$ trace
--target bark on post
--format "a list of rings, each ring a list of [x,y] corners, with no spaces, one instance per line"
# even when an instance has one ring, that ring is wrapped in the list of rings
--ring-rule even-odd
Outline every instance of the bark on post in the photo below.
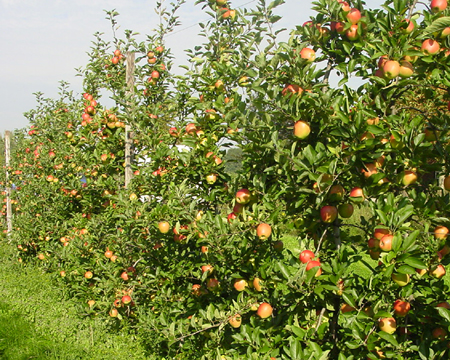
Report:
[[[7,207],[7,226],[8,236],[9,238],[12,230],[12,218],[11,195],[11,187],[9,183],[9,173],[8,168],[10,164],[10,144],[11,132],[9,131],[5,131],[5,139],[4,137],[5,145],[5,155],[6,175],[6,179]]]
[[[133,154],[133,133],[129,124],[126,124],[125,129],[125,188],[127,188],[133,176],[133,174],[131,166]],[[132,52],[126,52],[126,75],[127,93],[127,97],[134,93],[134,82],[135,60],[135,54]],[[132,119],[131,118],[133,112],[129,107],[133,105],[128,101],[128,119]]]

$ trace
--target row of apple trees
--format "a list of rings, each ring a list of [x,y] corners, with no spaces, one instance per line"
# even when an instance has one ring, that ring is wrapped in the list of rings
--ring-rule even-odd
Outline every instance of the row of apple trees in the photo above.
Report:
[[[291,30],[288,42],[278,42],[274,25],[280,18],[275,12],[282,1],[259,0],[253,9],[235,8],[224,0],[196,2],[210,18],[201,25],[205,42],[187,52],[188,62],[183,77],[172,74],[173,59],[164,39],[180,23],[175,11],[184,4],[181,0],[167,8],[157,7],[163,21],[156,33],[137,43],[131,30],[109,42],[96,33],[87,66],[80,70],[85,86],[80,96],[61,83],[59,100],[37,95],[37,107],[26,114],[32,127],[16,135],[17,144],[4,185],[14,184],[12,203],[14,210],[12,240],[21,263],[37,262],[79,301],[82,315],[102,317],[114,327],[133,330],[155,358],[184,359],[378,359],[435,359],[448,356],[450,309],[445,273],[450,248],[447,242],[450,206],[449,131],[449,12],[446,1],[433,0],[421,9],[414,0],[387,0],[382,8],[372,10],[362,1],[321,0],[313,3],[315,17]],[[132,182],[125,188],[125,141],[132,141]],[[242,150],[241,164],[226,154],[229,148]],[[351,77],[359,80],[357,90],[345,84]],[[117,14],[114,10],[107,14],[115,30]],[[128,68],[133,53],[136,68]]]

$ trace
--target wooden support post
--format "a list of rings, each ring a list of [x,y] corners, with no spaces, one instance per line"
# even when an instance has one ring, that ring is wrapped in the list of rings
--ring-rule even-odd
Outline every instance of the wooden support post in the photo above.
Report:
[[[131,165],[133,156],[133,133],[129,124],[126,124],[125,129],[125,188],[127,188],[133,176]],[[135,60],[135,54],[132,52],[126,52],[126,75],[127,93],[127,97],[131,96],[134,92],[134,82]],[[132,109],[128,108],[128,119],[131,119],[133,113]],[[128,107],[132,106],[130,102],[128,102]]]
[[[7,224],[8,238],[9,238],[12,231],[12,218],[11,195],[11,187],[9,183],[9,173],[8,168],[10,164],[10,146],[11,132],[9,131],[5,131],[5,136],[4,140],[5,146],[5,155],[6,175],[6,179],[7,207]]]

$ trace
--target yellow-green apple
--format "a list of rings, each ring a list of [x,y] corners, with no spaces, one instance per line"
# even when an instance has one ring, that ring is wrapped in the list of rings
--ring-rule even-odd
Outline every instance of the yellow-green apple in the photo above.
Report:
[[[225,87],[224,88],[224,84],[223,81],[219,79],[215,82],[214,87],[215,87],[217,91],[223,92]]]
[[[449,175],[445,177],[444,182],[444,188],[446,191],[450,191],[450,175]]]
[[[350,194],[349,195],[351,200],[355,203],[362,203],[364,200],[365,199],[363,189],[359,187],[354,187],[350,192]]]
[[[206,176],[206,179],[207,183],[212,185],[213,184],[217,181],[217,175],[215,174],[210,174]]]
[[[247,189],[239,189],[241,190],[237,191],[235,198],[236,198],[236,202],[240,204],[246,204],[250,202],[251,198],[251,194],[249,190]]]
[[[255,290],[259,292],[263,291],[263,282],[260,278],[256,277],[253,280],[253,286]]]
[[[340,204],[338,207],[338,211],[339,215],[343,218],[348,218],[352,216],[354,211],[354,209],[353,205],[349,203],[344,203],[346,204]]]
[[[241,76],[238,81],[239,86],[244,87],[248,86],[249,84],[250,86],[250,80],[248,76]]]
[[[118,315],[118,310],[114,308],[112,309],[111,309],[109,313],[110,317],[117,317]]]
[[[308,62],[313,62],[315,59],[316,55],[314,50],[306,47],[307,48],[303,48],[300,52],[300,55],[302,59],[304,59]]]
[[[434,230],[433,234],[436,239],[446,239],[449,233],[449,229],[447,227],[443,226],[437,226]]]
[[[261,303],[258,308],[257,313],[258,316],[263,319],[267,318],[271,316],[273,312],[273,309],[271,305],[265,302],[263,303]]]
[[[394,273],[391,276],[392,280],[397,284],[402,287],[407,285],[410,281],[410,275],[406,274]]]
[[[269,238],[271,236],[272,230],[270,225],[265,223],[260,223],[262,224],[259,224],[256,230],[257,235],[260,240],[265,240]]]
[[[418,178],[416,173],[415,172],[410,170],[407,170],[402,173],[402,181],[403,185],[408,186],[416,183]]]
[[[437,13],[443,11],[447,8],[447,0],[432,0],[430,4],[431,11],[434,13]]]
[[[441,38],[445,38],[449,36],[450,34],[450,27],[445,27],[447,28],[444,28],[441,32],[440,36]]]
[[[307,263],[306,269],[307,271],[314,268],[318,267],[318,269],[316,271],[315,277],[319,277],[321,274],[322,273],[321,264],[318,260],[312,260]]]
[[[327,223],[331,223],[337,218],[338,212],[337,208],[334,206],[327,205],[327,206],[322,207],[320,211],[320,215],[323,222]]]
[[[427,39],[422,42],[421,51],[426,55],[433,55],[437,54],[440,50],[440,44],[436,41],[432,39]]]
[[[239,328],[241,325],[242,321],[242,317],[238,314],[235,315],[229,319],[229,324],[234,328]]]
[[[356,24],[360,21],[361,17],[361,12],[357,9],[355,8],[351,8],[349,12],[346,15],[347,18],[351,24]]]
[[[411,77],[414,73],[414,69],[412,65],[409,61],[403,60],[402,61],[401,59],[400,64],[399,76],[403,78],[407,78]]]
[[[298,120],[294,125],[294,136],[295,136],[300,139],[304,139],[308,137],[311,131],[311,129],[308,123],[304,122],[306,121]]]
[[[170,228],[170,224],[166,221],[162,221],[158,223],[158,228],[160,232],[164,234],[169,232]]]
[[[392,247],[393,234],[388,234],[386,235],[384,235],[380,240],[379,246],[381,250],[386,252],[391,251]]]
[[[244,279],[236,279],[233,284],[233,285],[236,290],[240,292],[244,290],[248,285],[248,282]]]
[[[393,60],[389,60],[384,64],[383,69],[384,76],[388,79],[393,79],[399,75],[400,71],[400,65],[398,61]]]
[[[430,275],[438,279],[442,278],[446,273],[446,269],[445,268],[442,264],[439,264],[431,269],[430,270]]]
[[[393,149],[398,149],[396,150],[402,149],[404,145],[402,141],[400,140],[396,140],[394,136],[392,135],[391,135],[389,140],[390,144]]]
[[[315,258],[315,253],[310,250],[305,250],[301,252],[299,256],[300,261],[305,264],[309,262]]]
[[[427,269],[416,269],[416,273],[420,276],[422,276],[426,274],[427,273]]]
[[[389,334],[393,334],[396,330],[396,326],[397,327],[395,318],[390,317],[388,318],[380,318],[378,323],[380,330]]]

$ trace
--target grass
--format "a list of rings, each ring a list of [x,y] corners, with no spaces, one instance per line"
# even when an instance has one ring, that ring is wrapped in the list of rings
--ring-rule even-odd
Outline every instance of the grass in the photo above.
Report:
[[[104,320],[93,318],[80,318],[77,305],[74,301],[65,298],[62,288],[57,287],[52,280],[51,275],[42,272],[39,268],[32,266],[23,267],[15,261],[9,245],[0,243],[0,309],[0,358],[4,360],[23,360],[27,359],[44,360],[70,360],[81,359],[97,360],[121,358],[148,359],[143,348],[135,337],[129,334],[110,332]]]

